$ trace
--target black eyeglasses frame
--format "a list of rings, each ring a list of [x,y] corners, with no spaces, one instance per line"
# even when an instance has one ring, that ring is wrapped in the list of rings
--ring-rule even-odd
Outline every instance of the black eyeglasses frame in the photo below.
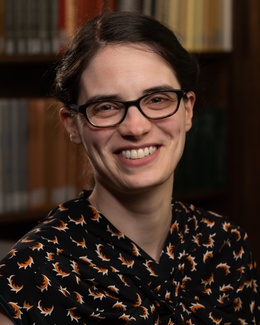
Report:
[[[109,100],[110,102],[123,104],[125,110],[123,115],[119,122],[116,123],[111,125],[105,126],[101,126],[97,125],[90,121],[90,120],[86,112],[87,111],[87,107],[90,105],[96,104],[108,101],[103,99],[81,105],[73,104],[69,104],[68,107],[70,109],[75,113],[80,113],[84,116],[88,123],[94,127],[99,128],[107,128],[114,127],[122,123],[125,118],[127,114],[128,110],[129,107],[133,106],[137,107],[141,114],[145,117],[150,120],[157,120],[164,119],[173,115],[178,111],[180,105],[181,99],[185,97],[187,93],[184,90],[180,89],[172,89],[168,90],[162,90],[153,92],[146,94],[135,100],[127,101],[113,100]],[[165,93],[168,92],[172,92],[176,94],[178,98],[178,103],[176,109],[171,113],[165,116],[152,118],[148,116],[143,112],[141,107],[140,106],[140,102],[145,98],[157,93]]]

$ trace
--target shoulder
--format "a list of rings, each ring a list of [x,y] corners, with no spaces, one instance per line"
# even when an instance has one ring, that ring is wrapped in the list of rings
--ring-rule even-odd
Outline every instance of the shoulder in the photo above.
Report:
[[[7,279],[14,279],[14,277],[10,278],[11,274],[16,274],[16,277],[25,274],[29,274],[23,279],[23,283],[27,278],[29,283],[33,280],[40,269],[43,270],[46,266],[47,262],[51,263],[54,256],[62,256],[61,252],[68,250],[72,250],[71,241],[74,233],[79,235],[87,233],[85,227],[87,218],[93,218],[96,212],[89,204],[89,203],[86,199],[82,197],[61,204],[54,209],[32,229],[21,238],[12,248],[8,253],[0,262],[0,277],[3,276]]]
[[[183,222],[187,223],[187,222],[191,225],[193,224],[197,231],[201,231],[207,229],[209,230],[212,229],[212,232],[218,231],[218,235],[225,234],[229,235],[233,234],[236,239],[247,236],[245,230],[238,225],[232,220],[227,216],[219,214],[213,211],[207,210],[203,208],[194,206],[193,204],[185,203],[178,201],[174,201],[174,212],[176,215],[177,219]]]
[[[253,324],[253,320],[258,311],[256,307],[259,303],[258,283],[259,279],[256,269],[256,264],[252,256],[251,250],[248,243],[248,236],[244,229],[232,222],[229,218],[193,205],[180,202],[174,202],[173,207],[174,216],[173,221],[175,232],[179,237],[181,256],[184,260],[181,267],[186,271],[185,275],[190,274],[190,288],[200,285],[204,290],[201,294],[203,296],[203,301],[213,301],[217,309],[221,308],[224,312],[228,310],[227,314],[233,319],[246,319]]]
[[[219,257],[223,261],[227,259],[238,267],[252,259],[247,232],[228,217],[190,204],[179,202],[174,202],[174,212],[180,228],[187,233],[186,238],[190,238],[196,250],[204,251],[204,258],[212,256],[214,253],[214,258]]]
[[[85,197],[80,198],[66,202],[60,205],[50,212],[48,216],[39,222],[39,224],[20,239],[0,262],[0,297],[0,303],[10,315],[20,318],[22,307],[25,301],[29,306],[35,306],[34,310],[38,310],[38,304],[43,298],[43,292],[50,292],[49,301],[55,299],[57,292],[56,288],[57,278],[66,279],[73,275],[71,262],[75,256],[77,259],[77,254],[81,253],[82,238],[86,237],[86,228],[87,218],[93,218],[96,212],[89,204]],[[9,303],[10,301],[16,303]]]
[[[89,193],[85,191],[83,191],[77,198],[70,200],[58,205],[52,210],[49,213],[41,222],[45,222],[48,220],[61,217],[61,218],[65,219],[68,215],[75,216],[83,214],[86,215],[91,215],[95,212],[93,208],[91,206],[88,200],[88,197]]]

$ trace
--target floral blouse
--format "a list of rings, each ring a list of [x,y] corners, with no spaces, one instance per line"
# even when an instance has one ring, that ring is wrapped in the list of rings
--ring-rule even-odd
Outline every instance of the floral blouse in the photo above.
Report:
[[[88,202],[86,192],[80,198],[64,203],[51,212],[48,217],[20,240],[0,263],[0,305],[10,316],[15,324],[31,325],[68,324],[88,325],[95,324],[161,324],[165,325],[184,324],[190,325],[195,324],[260,324],[259,297],[255,266],[248,245],[246,233],[226,218],[181,202],[172,202],[172,223],[159,262],[156,262],[138,246],[116,228]]]

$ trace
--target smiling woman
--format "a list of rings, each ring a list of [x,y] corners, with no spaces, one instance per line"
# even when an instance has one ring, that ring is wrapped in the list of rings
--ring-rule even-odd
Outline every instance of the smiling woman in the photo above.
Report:
[[[68,317],[79,324],[221,324],[255,324],[259,322],[259,300],[255,264],[249,249],[245,232],[227,218],[194,206],[177,201],[172,198],[175,171],[184,149],[186,134],[192,126],[193,109],[196,97],[194,91],[199,69],[195,60],[181,45],[172,31],[150,17],[135,13],[118,12],[103,14],[94,18],[79,30],[71,41],[57,70],[53,96],[63,104],[60,113],[61,120],[73,143],[83,146],[92,165],[95,184],[91,192],[83,191],[78,198],[58,205],[46,218],[20,240],[0,263],[0,304],[8,317],[3,314],[1,318],[13,320],[14,324],[65,324]]]
[[[73,135],[73,141],[77,143],[81,142],[86,149],[95,173],[96,185],[89,199],[94,200],[100,210],[102,204],[107,205],[103,198],[99,203],[99,197],[103,195],[111,200],[117,199],[117,195],[112,192],[119,190],[127,194],[125,199],[141,191],[151,189],[158,184],[161,184],[160,193],[164,196],[171,192],[173,180],[173,172],[181,156],[184,147],[185,135],[191,126],[192,110],[195,98],[194,92],[190,91],[185,94],[180,89],[180,84],[172,70],[163,58],[153,51],[147,49],[147,45],[118,45],[108,45],[100,50],[86,67],[81,76],[81,84],[78,102],[88,103],[84,111],[91,111],[87,120],[78,119],[77,123],[69,116],[70,108],[62,108],[61,116],[68,133]],[[97,98],[101,93],[103,99],[98,101],[98,107],[109,106],[105,113],[98,111],[93,116],[93,104],[89,98]],[[119,102],[123,105],[123,109],[115,114],[114,109]],[[156,150],[150,150],[151,154],[144,159],[143,152],[151,147]],[[119,218],[116,224],[123,221],[111,211],[112,218]],[[126,151],[131,154],[124,160]],[[169,215],[169,203],[165,215]],[[111,107],[113,107],[111,116]]]

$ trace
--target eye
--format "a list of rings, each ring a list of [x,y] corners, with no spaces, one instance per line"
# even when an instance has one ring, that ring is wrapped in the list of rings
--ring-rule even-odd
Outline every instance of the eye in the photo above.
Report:
[[[144,100],[144,105],[150,108],[157,109],[162,109],[167,107],[172,104],[172,102],[176,101],[177,99],[176,94],[172,93],[164,92],[166,93],[155,93],[146,97]]]
[[[97,111],[107,111],[112,110],[116,108],[115,105],[114,105],[110,103],[101,103],[103,104],[99,104],[94,107],[94,110]]]
[[[119,104],[121,103],[111,102],[98,102],[100,103],[95,103],[88,105],[87,110],[87,112],[89,116],[104,115],[108,115],[115,114],[122,109],[122,105]]]
[[[150,100],[151,103],[159,103],[169,100],[169,98],[167,96],[163,95],[155,95],[157,96],[153,96]]]

